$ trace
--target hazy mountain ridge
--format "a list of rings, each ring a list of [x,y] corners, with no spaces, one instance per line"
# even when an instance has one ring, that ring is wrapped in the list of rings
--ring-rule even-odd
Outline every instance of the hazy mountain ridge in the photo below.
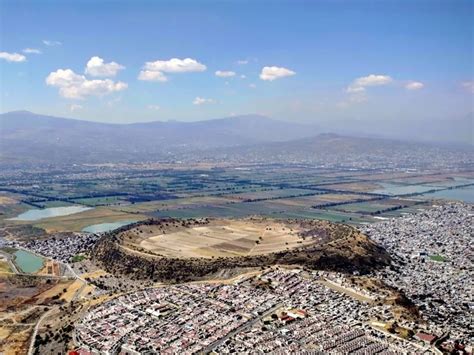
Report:
[[[39,115],[24,111],[17,111],[0,115],[0,162],[9,163],[85,163],[120,162],[208,159],[225,161],[231,159],[238,161],[295,162],[302,161],[311,162],[338,161],[343,162],[361,158],[382,161],[388,157],[431,154],[434,158],[439,150],[457,152],[472,152],[472,146],[465,145],[449,146],[445,144],[423,143],[390,139],[359,137],[318,132],[318,127],[274,120],[263,116],[250,115],[195,122],[158,122],[126,124],[109,124]]]

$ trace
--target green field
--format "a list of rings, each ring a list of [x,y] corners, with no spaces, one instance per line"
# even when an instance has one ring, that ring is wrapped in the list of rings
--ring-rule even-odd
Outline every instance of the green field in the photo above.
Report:
[[[439,262],[446,262],[447,260],[446,258],[440,255],[430,255],[429,258],[434,261]]]

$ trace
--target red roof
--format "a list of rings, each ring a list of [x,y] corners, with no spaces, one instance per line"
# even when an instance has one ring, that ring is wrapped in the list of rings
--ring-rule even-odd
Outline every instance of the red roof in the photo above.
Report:
[[[421,340],[431,344],[433,342],[437,339],[437,336],[429,334],[423,333],[422,334],[421,332],[416,334],[416,337]]]

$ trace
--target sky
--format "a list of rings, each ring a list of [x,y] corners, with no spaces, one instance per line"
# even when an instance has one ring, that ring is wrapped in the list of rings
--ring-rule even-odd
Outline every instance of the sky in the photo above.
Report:
[[[472,114],[474,93],[473,46],[474,2],[453,0],[371,1],[298,1],[225,1],[196,0],[192,1],[44,1],[0,0],[0,112],[27,110],[43,114],[105,122],[123,123],[162,120],[192,121],[256,113],[283,120],[342,127],[369,125],[391,127],[412,122],[449,121]]]

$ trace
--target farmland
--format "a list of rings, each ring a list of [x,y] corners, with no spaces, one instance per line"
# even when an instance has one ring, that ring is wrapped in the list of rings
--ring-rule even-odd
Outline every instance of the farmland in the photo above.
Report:
[[[395,216],[429,206],[434,192],[447,196],[456,196],[456,191],[472,192],[474,181],[474,173],[468,170],[452,172],[421,170],[416,172],[384,169],[352,169],[328,168],[294,164],[241,165],[229,164],[206,164],[186,165],[168,163],[164,164],[140,164],[96,166],[77,166],[52,173],[42,169],[33,174],[20,175],[16,172],[4,171],[0,176],[0,228],[18,225],[31,225],[49,232],[68,231],[77,231],[94,224],[118,222],[129,220],[141,220],[151,217],[194,218],[206,217],[239,218],[257,215],[275,218],[313,218],[353,224],[372,222],[380,218]],[[83,206],[91,209],[80,213],[28,222],[12,221],[8,219],[31,209],[57,207],[60,206]]]

